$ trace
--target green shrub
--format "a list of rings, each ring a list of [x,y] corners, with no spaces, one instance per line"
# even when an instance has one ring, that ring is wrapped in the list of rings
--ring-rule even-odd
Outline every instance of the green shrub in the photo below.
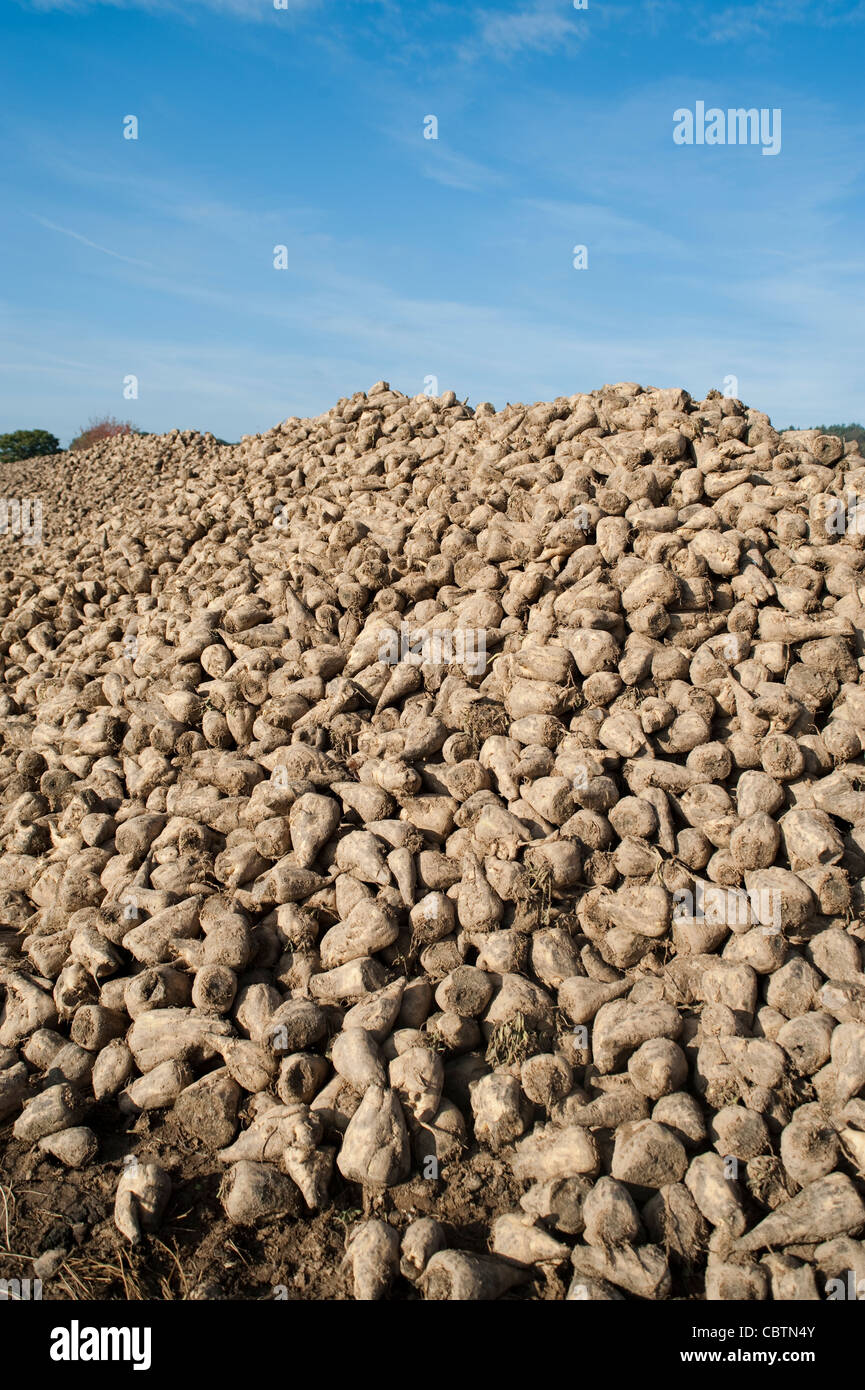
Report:
[[[62,450],[57,437],[48,431],[38,429],[20,430],[0,435],[0,462],[11,463],[39,456],[55,454]]]

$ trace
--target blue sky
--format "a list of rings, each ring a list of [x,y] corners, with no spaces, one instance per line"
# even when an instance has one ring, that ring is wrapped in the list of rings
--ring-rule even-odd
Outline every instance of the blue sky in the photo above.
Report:
[[[863,418],[865,116],[861,104],[865,3],[684,3],[535,0],[468,6],[436,0],[291,0],[280,10],[265,0],[5,0],[0,20],[2,280],[0,284],[0,429],[47,427],[65,442],[93,415],[112,413],[151,431],[194,427],[233,440],[295,414],[313,414],[382,377],[412,395],[436,384],[476,403],[553,398],[620,380],[685,387],[698,396],[734,375],[740,396],[784,426]],[[782,109],[782,149],[774,158],[754,146],[675,145],[673,112],[705,106]],[[122,138],[126,115],[138,117],[139,139]],[[288,247],[288,270],[274,269],[274,246]],[[138,377],[138,399],[123,399],[124,378]],[[588,269],[572,266],[577,244],[588,246]],[[438,118],[438,140],[423,138],[428,115]]]

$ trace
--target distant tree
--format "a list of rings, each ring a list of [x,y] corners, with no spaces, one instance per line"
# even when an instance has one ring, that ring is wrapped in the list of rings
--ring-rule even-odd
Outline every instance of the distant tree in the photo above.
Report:
[[[25,460],[29,458],[61,452],[61,447],[56,436],[47,431],[39,429],[20,430],[0,435],[0,462],[9,463]]]
[[[845,424],[821,425],[815,427],[823,434],[834,434],[847,441],[858,441],[861,447],[865,447],[865,428],[857,423]]]
[[[69,449],[76,451],[84,450],[103,440],[123,435],[141,433],[135,425],[128,421],[122,421],[110,416],[100,418],[92,418],[78,436],[70,442]]]

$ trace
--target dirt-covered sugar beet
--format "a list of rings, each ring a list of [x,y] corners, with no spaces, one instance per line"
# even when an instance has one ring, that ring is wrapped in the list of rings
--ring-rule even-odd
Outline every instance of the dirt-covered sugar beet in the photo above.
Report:
[[[326,1298],[755,1300],[827,1297],[837,1279],[865,1278],[865,535],[850,520],[865,480],[859,446],[811,431],[777,433],[765,415],[730,398],[622,383],[543,404],[469,407],[453,395],[408,398],[381,382],[313,419],[293,419],[233,447],[194,433],[114,438],[87,451],[3,466],[3,495],[42,498],[41,543],[0,535],[0,1169],[11,1248],[55,1270],[54,1297],[130,1297],[131,1271],[165,1270],[139,1293],[164,1297],[181,1270],[185,1296]],[[68,1235],[45,1222],[25,1190],[51,1192]]]

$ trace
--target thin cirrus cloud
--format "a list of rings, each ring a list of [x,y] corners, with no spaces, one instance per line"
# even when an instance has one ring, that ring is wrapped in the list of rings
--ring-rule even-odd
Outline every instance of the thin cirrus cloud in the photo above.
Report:
[[[812,0],[764,0],[754,4],[748,3],[728,6],[716,12],[699,18],[697,25],[697,37],[713,42],[725,42],[770,37],[783,26],[794,25],[828,28],[852,25],[865,21],[865,3],[860,2],[851,6],[848,0],[822,0],[816,7]]]
[[[574,231],[575,239],[590,239],[602,245],[605,253],[610,255],[635,254],[664,254],[682,256],[692,249],[688,241],[665,231],[655,225],[619,213],[607,206],[550,199],[523,199],[523,206],[538,214],[545,220]]]
[[[141,266],[149,268],[150,263],[134,258],[126,256],[91,240],[78,232],[54,223],[36,214],[32,214],[35,221],[46,228],[75,240],[83,245],[100,253],[129,264]]]
[[[471,159],[456,152],[439,147],[431,141],[431,147],[422,166],[422,175],[443,185],[460,191],[481,192],[502,186],[505,182],[504,176]]]
[[[422,149],[423,158],[415,163],[421,175],[451,189],[464,192],[481,193],[503,188],[509,180],[503,171],[493,169],[487,164],[472,158],[451,147],[445,139],[421,139],[417,136],[382,125],[379,129],[379,133],[400,148],[414,162],[418,148]]]
[[[561,0],[538,0],[533,6],[509,14],[495,11],[482,11],[478,16],[476,37],[462,47],[461,56],[471,58],[492,52],[497,58],[508,59],[524,53],[548,54],[566,52],[586,37],[585,28],[581,32],[580,25],[585,23],[586,16],[567,10]]]
[[[197,10],[206,10],[231,18],[253,20],[262,20],[274,12],[273,0],[18,0],[20,7],[38,12],[59,12],[69,14],[85,14],[100,7],[123,11],[141,10],[171,14],[187,19]],[[316,6],[319,0],[285,0],[278,8],[290,12],[300,13]]]

